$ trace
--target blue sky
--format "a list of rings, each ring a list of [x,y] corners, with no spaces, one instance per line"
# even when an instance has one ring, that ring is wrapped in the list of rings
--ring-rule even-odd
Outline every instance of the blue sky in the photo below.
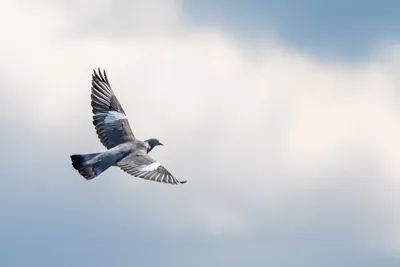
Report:
[[[284,41],[306,52],[322,58],[348,60],[364,60],[369,58],[376,48],[384,42],[398,40],[400,36],[400,23],[398,15],[400,4],[396,1],[344,1],[308,0],[302,1],[286,0],[282,1],[274,0],[261,1],[257,0],[241,1],[207,0],[203,1],[189,0],[183,2],[183,15],[188,23],[194,26],[201,26],[220,27],[239,38],[262,39],[265,33],[272,30]]]
[[[0,30],[5,37],[0,52],[0,84],[3,100],[0,110],[1,137],[0,200],[0,266],[246,266],[325,267],[368,266],[391,267],[400,265],[400,179],[399,160],[400,112],[398,101],[400,50],[396,13],[398,3],[365,2],[363,6],[337,1],[338,7],[323,5],[321,1],[304,1],[301,6],[290,1],[229,2],[217,1],[179,2],[172,0],[132,1],[75,1],[59,0],[50,4],[45,1],[30,3],[22,1],[6,2],[0,12]],[[104,151],[97,138],[91,122],[90,83],[92,68],[106,68],[112,86],[126,112],[135,135],[142,140],[152,137],[158,137],[165,145],[152,151],[152,155],[178,178],[189,182],[181,186],[169,186],[134,178],[114,167],[92,181],[86,181],[71,166],[69,154]]]

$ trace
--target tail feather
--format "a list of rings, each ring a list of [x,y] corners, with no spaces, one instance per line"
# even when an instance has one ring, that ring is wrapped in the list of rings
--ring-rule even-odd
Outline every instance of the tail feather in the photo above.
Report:
[[[89,161],[102,153],[93,153],[91,154],[83,154],[79,155],[75,154],[70,156],[72,163],[73,166],[82,176],[88,180],[90,180],[94,178],[103,172],[111,166],[107,164],[102,164],[102,161],[91,162]]]

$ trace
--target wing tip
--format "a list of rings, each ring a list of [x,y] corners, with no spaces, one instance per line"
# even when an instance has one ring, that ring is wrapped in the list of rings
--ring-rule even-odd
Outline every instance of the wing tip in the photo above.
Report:
[[[109,84],[108,77],[107,77],[105,69],[103,69],[103,73],[100,68],[99,66],[96,72],[96,69],[93,69],[92,80],[97,80],[105,82],[108,84]]]

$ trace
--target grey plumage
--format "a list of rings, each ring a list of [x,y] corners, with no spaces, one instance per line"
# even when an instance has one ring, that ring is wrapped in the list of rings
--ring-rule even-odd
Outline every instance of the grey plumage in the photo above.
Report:
[[[129,174],[148,180],[173,184],[183,183],[174,178],[172,174],[161,165],[158,165],[156,161],[150,157],[149,157],[147,153],[141,150],[131,153],[116,164],[121,168],[121,169]],[[154,169],[146,170],[146,167],[140,167],[143,166],[151,166],[151,164],[154,164]]]
[[[94,71],[94,75],[92,75],[91,101],[93,116],[93,122],[98,136],[103,145],[108,149],[125,142],[134,142],[135,138],[131,130],[128,120],[124,111],[113,91],[111,87],[105,72],[103,77],[99,68],[99,74]],[[105,122],[107,115],[110,115],[110,112],[117,112],[116,116],[120,113],[120,119],[112,121]]]
[[[71,155],[72,165],[82,176],[89,180],[94,178],[112,166],[118,166],[124,171],[134,176],[148,180],[173,184],[185,183],[187,181],[179,181],[166,169],[159,163],[148,155],[154,146],[163,145],[158,140],[153,138],[145,141],[138,140],[134,135],[129,124],[126,114],[112,89],[105,71],[102,74],[99,68],[92,76],[91,101],[93,116],[93,124],[95,127],[97,135],[101,142],[108,150],[102,153],[96,153],[80,155]]]

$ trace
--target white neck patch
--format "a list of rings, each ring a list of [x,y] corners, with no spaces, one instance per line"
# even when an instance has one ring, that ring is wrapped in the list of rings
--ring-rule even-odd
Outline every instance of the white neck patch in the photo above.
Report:
[[[148,149],[152,148],[151,147],[150,144],[146,141],[143,142],[145,147]]]

